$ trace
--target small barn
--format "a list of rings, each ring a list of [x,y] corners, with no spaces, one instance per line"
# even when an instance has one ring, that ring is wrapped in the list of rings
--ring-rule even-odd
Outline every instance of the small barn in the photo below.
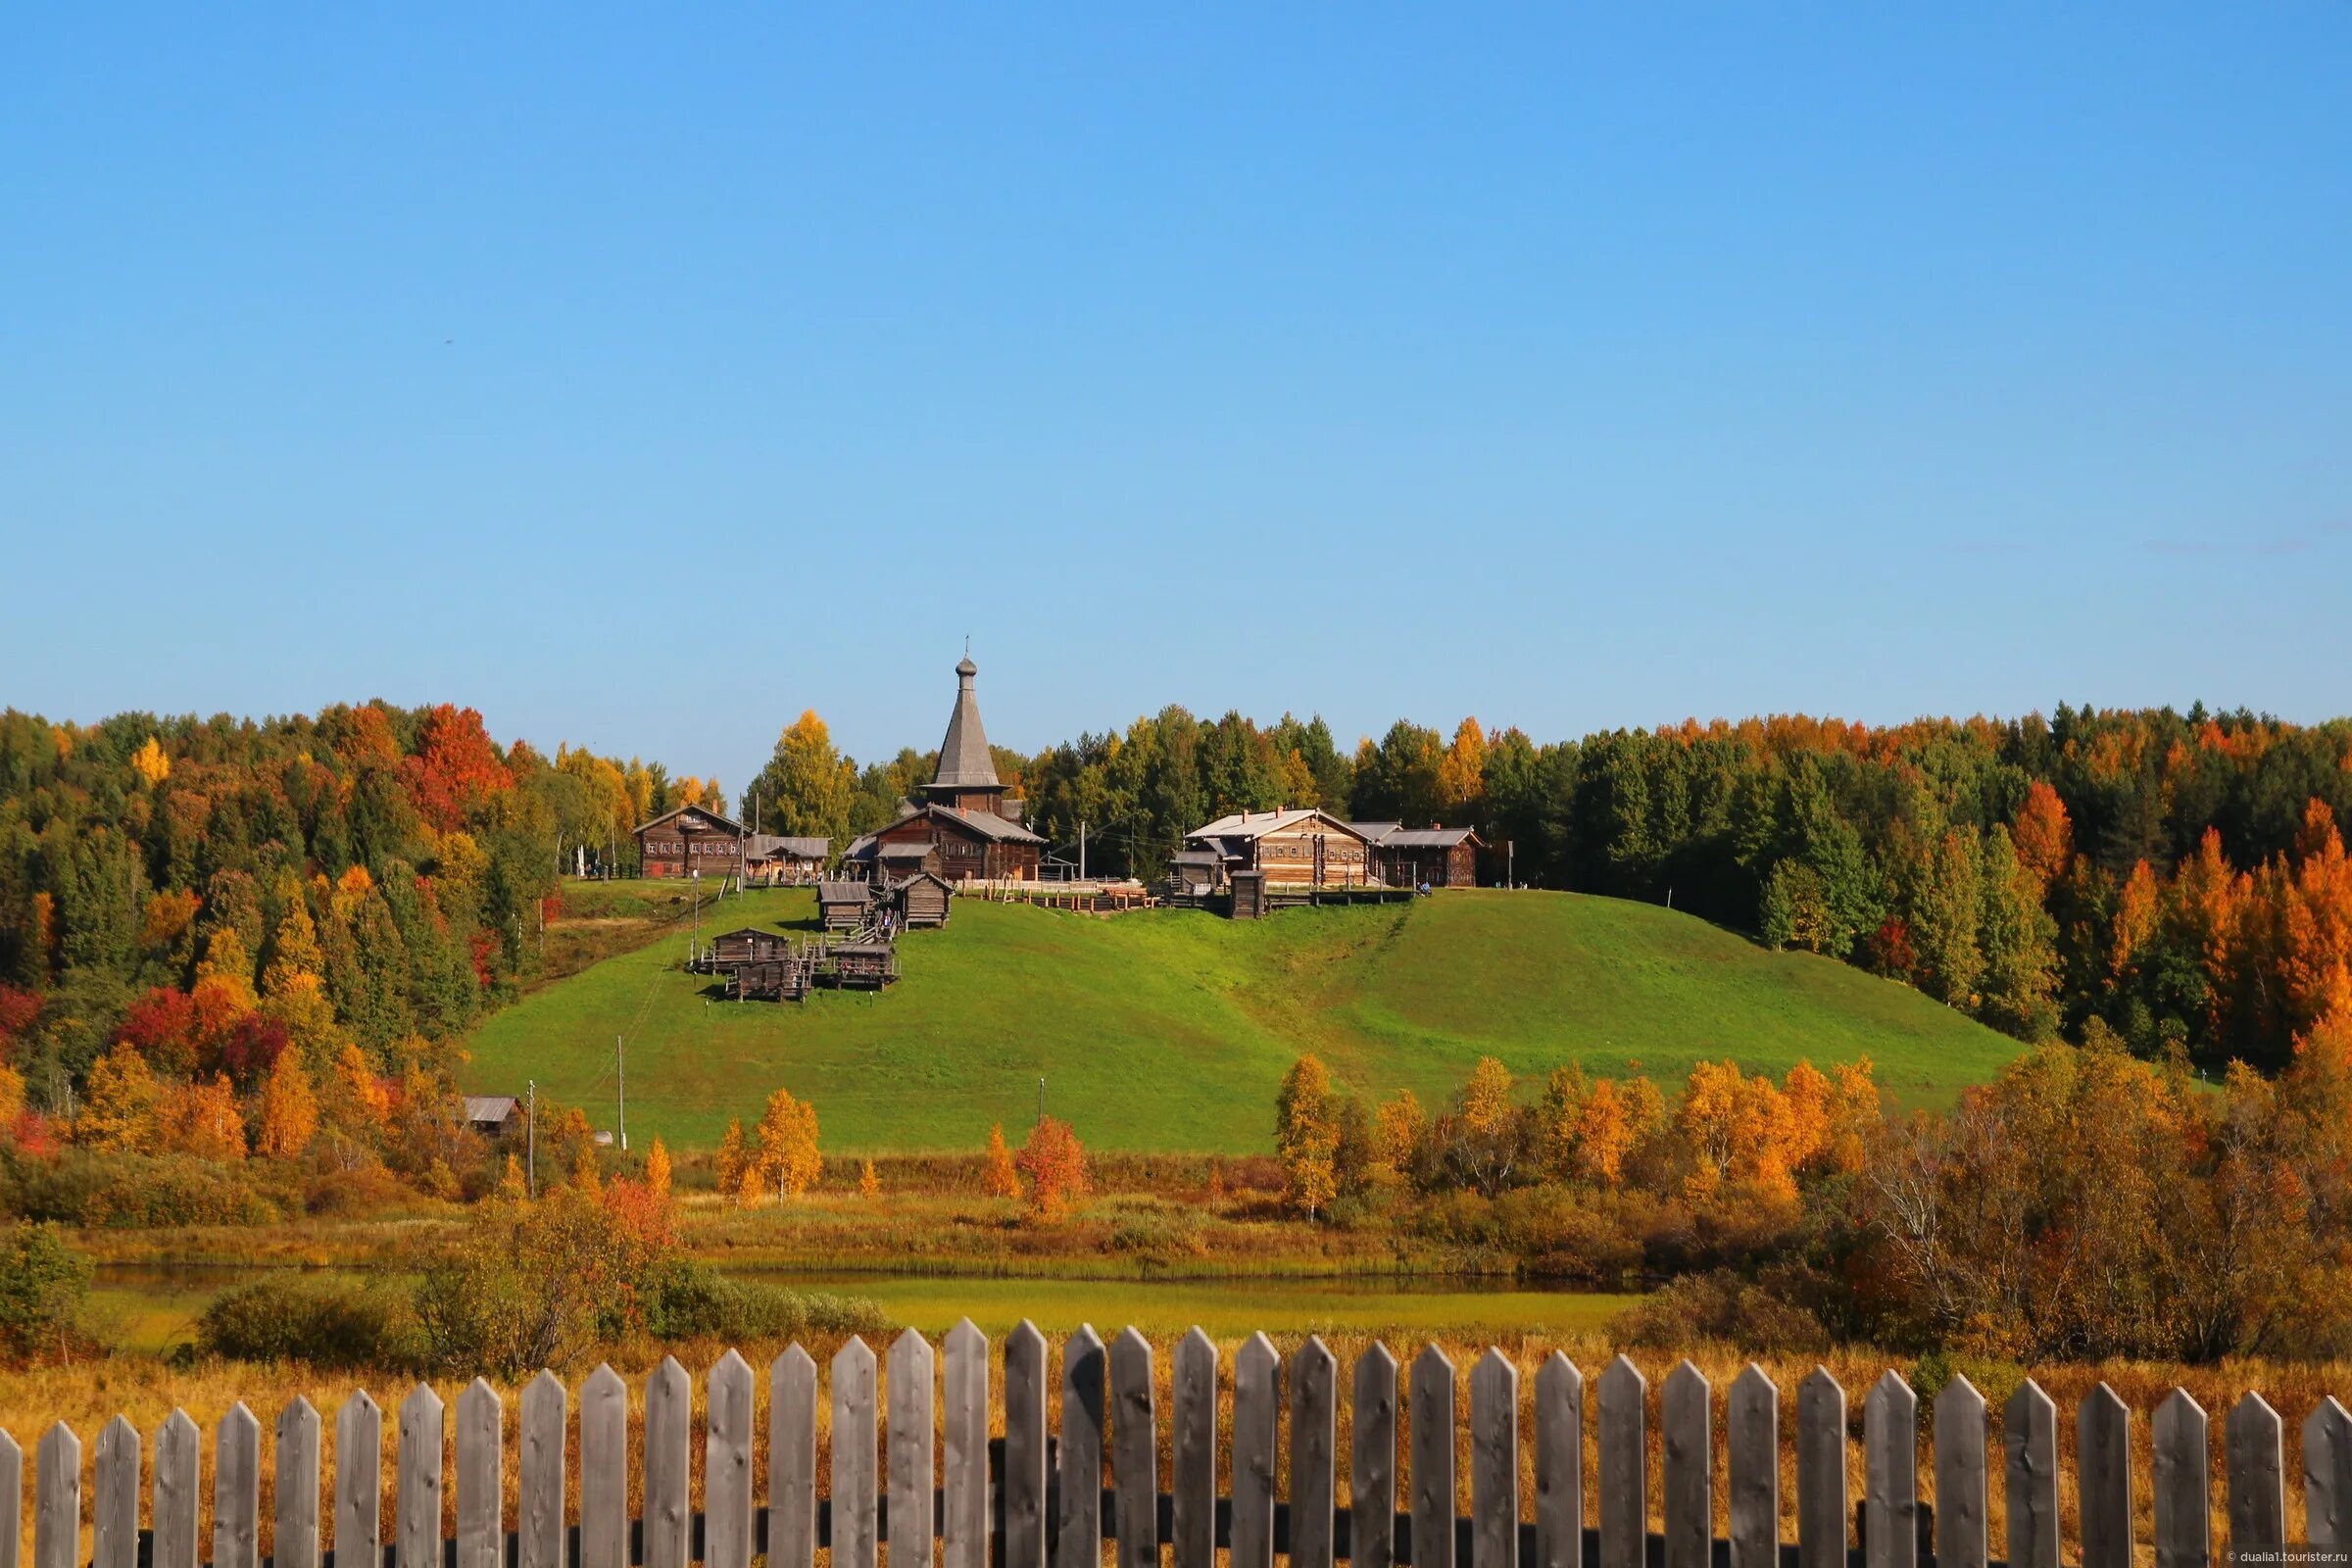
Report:
[[[868,882],[854,880],[822,880],[816,886],[819,916],[824,929],[828,931],[854,931],[866,924],[876,889]]]
[[[1203,849],[1187,849],[1171,857],[1169,862],[1169,874],[1174,893],[1178,896],[1200,898],[1214,892],[1223,885],[1224,858],[1218,851]]]
[[[469,1096],[464,1098],[464,1116],[468,1126],[474,1131],[488,1137],[497,1138],[519,1127],[522,1117],[522,1108],[518,1098],[510,1096]]]
[[[746,963],[770,961],[784,957],[790,951],[789,939],[780,933],[754,928],[742,928],[717,936],[711,943],[712,967],[725,970]]]
[[[1476,854],[1485,844],[1470,828],[1394,829],[1387,831],[1374,844],[1373,853],[1387,882],[1392,886],[1445,888],[1476,887]]]
[[[898,978],[898,967],[894,945],[886,941],[866,944],[846,944],[833,949],[832,956],[835,983],[843,988],[879,990]]]
[[[920,871],[893,885],[890,897],[905,929],[942,929],[949,923],[954,890],[945,879],[927,870]]]

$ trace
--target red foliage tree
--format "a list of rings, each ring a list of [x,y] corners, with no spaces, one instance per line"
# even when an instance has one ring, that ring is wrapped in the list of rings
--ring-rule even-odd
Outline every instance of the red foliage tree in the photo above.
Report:
[[[199,1021],[195,1001],[189,994],[171,987],[154,987],[134,1001],[112,1037],[118,1043],[128,1044],[157,1068],[182,1075],[193,1070],[196,1063]]]
[[[239,1085],[248,1085],[267,1075],[289,1045],[289,1032],[282,1021],[266,1013],[253,1012],[239,1019],[221,1045],[220,1065]]]
[[[494,796],[514,786],[513,775],[501,760],[477,710],[443,704],[427,711],[416,754],[402,763],[402,774],[418,815],[438,830],[449,831],[462,827]]]
[[[43,1005],[43,1000],[38,994],[0,984],[0,1046],[10,1045],[26,1031],[37,1017]]]

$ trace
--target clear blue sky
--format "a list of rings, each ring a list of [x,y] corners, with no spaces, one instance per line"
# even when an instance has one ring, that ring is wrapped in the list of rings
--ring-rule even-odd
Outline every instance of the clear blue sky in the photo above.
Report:
[[[938,741],[968,631],[993,738],[1028,749],[1180,700],[1203,712],[1322,710],[1347,743],[1401,714],[1448,726],[1465,711],[1551,738],[1606,726],[1793,709],[1863,718],[2202,700],[2312,718],[2352,709],[2352,6],[2231,6],[857,7],[43,8],[12,15],[0,52],[0,703],[86,720],[120,710],[276,712],[369,697],[477,705],[498,734],[647,756],[740,786],[787,719],[813,705],[860,758]]]

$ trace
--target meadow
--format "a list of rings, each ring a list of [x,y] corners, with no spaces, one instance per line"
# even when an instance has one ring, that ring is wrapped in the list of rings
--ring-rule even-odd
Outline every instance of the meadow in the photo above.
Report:
[[[614,1040],[625,1040],[629,1134],[693,1149],[713,1146],[729,1118],[756,1119],[767,1091],[782,1084],[817,1105],[830,1153],[974,1148],[995,1123],[1025,1128],[1043,1102],[1096,1150],[1256,1153],[1271,1149],[1273,1093],[1300,1052],[1320,1054],[1344,1088],[1382,1099],[1402,1087],[1440,1104],[1484,1054],[1530,1078],[1572,1060],[1603,1076],[1641,1072],[1671,1086],[1698,1060],[1727,1058],[1777,1076],[1801,1057],[1820,1063],[1869,1056],[1897,1102],[1936,1105],[1989,1075],[2021,1047],[1914,990],[1821,956],[1770,951],[1710,923],[1649,904],[1561,893],[1458,891],[1397,906],[1291,910],[1266,921],[1235,923],[1197,911],[1159,910],[1103,918],[958,899],[951,927],[902,940],[904,980],[885,994],[819,994],[801,1004],[731,1004],[682,967],[691,921],[643,922],[648,944],[543,986],[473,1030],[463,1076],[470,1093],[521,1093],[528,1083],[611,1126],[615,1102]],[[756,890],[700,911],[704,938],[737,926],[812,929],[813,898],[807,890]]]

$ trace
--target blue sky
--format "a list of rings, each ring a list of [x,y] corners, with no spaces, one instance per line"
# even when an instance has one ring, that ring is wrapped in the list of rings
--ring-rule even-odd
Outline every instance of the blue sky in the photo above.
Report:
[[[0,53],[0,525],[13,579],[0,609],[0,703],[83,719],[122,710],[275,712],[368,697],[477,705],[499,735],[571,741],[742,783],[788,718],[813,705],[860,758],[937,741],[968,632],[994,739],[1028,749],[1177,701],[1205,712],[1322,710],[1346,742],[1401,714],[1448,726],[1466,711],[1550,738],[1615,725],[1795,709],[1864,718],[2203,700],[2311,719],[2345,710],[2352,492],[2352,7],[2281,6],[1123,7],[55,9],[12,16]]]

